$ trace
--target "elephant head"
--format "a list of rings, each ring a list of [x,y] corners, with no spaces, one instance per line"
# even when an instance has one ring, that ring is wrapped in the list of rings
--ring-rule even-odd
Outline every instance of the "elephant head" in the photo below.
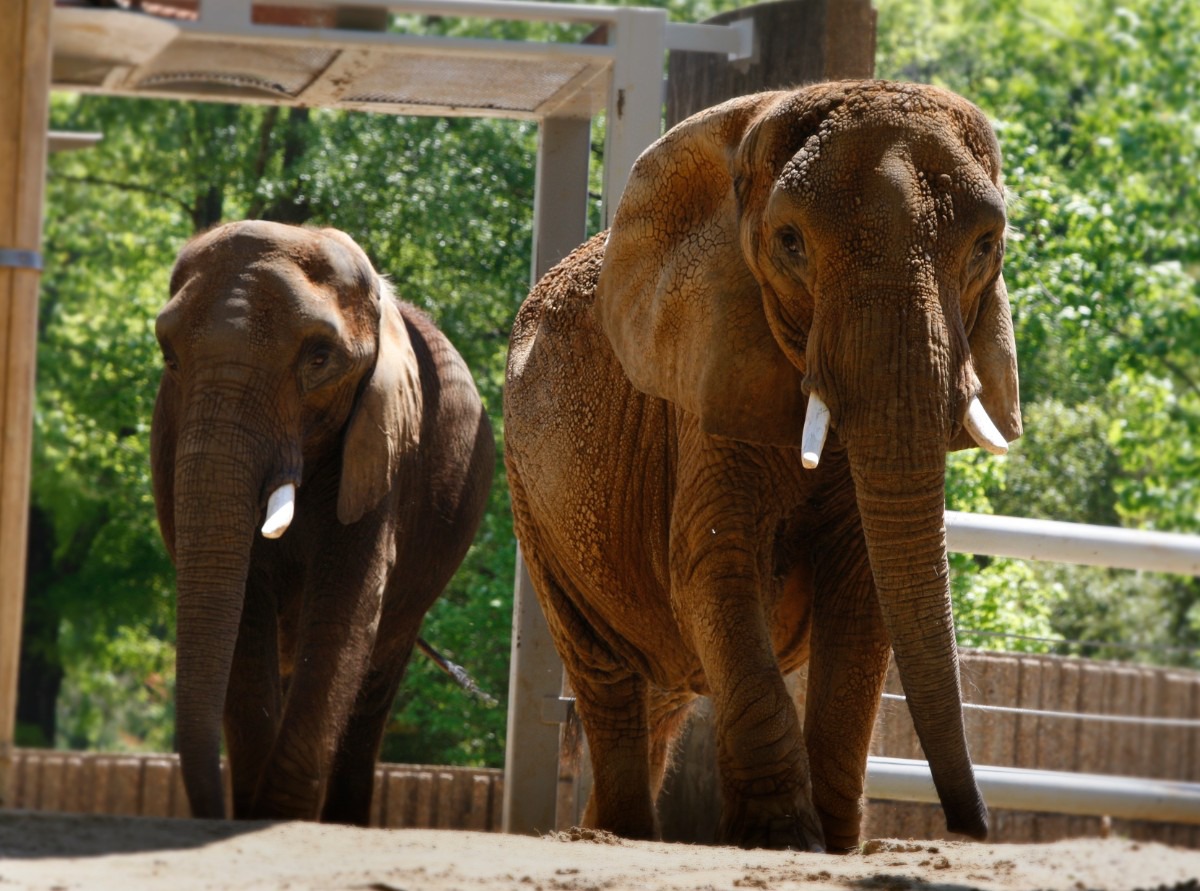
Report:
[[[165,364],[152,424],[152,471],[160,530],[176,567],[178,596],[176,741],[193,810],[199,816],[220,816],[224,810],[218,762],[222,715],[252,552],[258,535],[274,540],[302,521],[306,502],[350,525],[378,508],[391,491],[398,461],[417,444],[420,413],[417,360],[392,293],[359,247],[344,233],[250,221],[221,226],[190,241],[181,252],[170,279],[171,298],[158,317],[156,329]]]
[[[626,374],[636,387],[693,413],[707,434],[798,450],[806,467],[817,467],[827,424],[846,451],[880,604],[912,713],[952,830],[985,836],[987,813],[975,785],[962,730],[957,659],[950,608],[944,524],[945,454],[975,443],[997,453],[1021,433],[1015,346],[1001,266],[1006,224],[999,152],[993,132],[980,110],[948,91],[916,85],[854,80],[728,101],[675,127],[639,159],[615,216],[597,286],[596,313]]]

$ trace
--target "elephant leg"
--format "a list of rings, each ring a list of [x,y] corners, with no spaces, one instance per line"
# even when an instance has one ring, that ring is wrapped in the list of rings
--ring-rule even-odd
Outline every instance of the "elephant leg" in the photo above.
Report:
[[[812,803],[806,750],[795,706],[769,653],[742,653],[727,650],[710,658],[704,669],[709,677],[724,669],[726,676],[709,684],[713,687],[718,760],[723,800],[719,837],[727,842],[745,847],[785,848],[812,851],[825,850],[822,826]],[[730,664],[740,658],[741,664],[736,669]],[[724,662],[726,668],[709,668]]]
[[[382,591],[363,578],[347,579],[343,563],[338,581],[327,578],[318,581],[301,615],[295,654],[276,742],[258,788],[253,809],[255,818],[318,820],[336,749],[368,667]],[[366,579],[379,576],[365,570]]]
[[[866,761],[884,679],[887,671],[890,647],[856,515],[840,529],[828,530],[817,545],[817,552],[827,556],[816,562],[813,626],[808,674],[805,732],[812,779],[813,801],[822,822],[828,851],[843,852],[855,850],[859,842]]]
[[[584,825],[633,839],[657,839],[659,835],[651,791],[650,742],[644,679],[632,673],[601,676],[590,673],[586,676],[571,675],[570,680],[576,696],[576,705],[589,746],[593,776],[593,789],[584,816]]]
[[[375,784],[375,769],[379,750],[395,697],[414,647],[420,620],[419,616],[408,620],[404,635],[392,640],[385,623],[381,624],[380,639],[388,638],[388,647],[377,648],[338,746],[321,817],[322,822],[369,826],[371,805]]]
[[[656,802],[674,758],[676,741],[690,718],[694,701],[694,695],[665,694],[652,691],[649,702],[650,750],[650,782],[652,799]]]
[[[650,770],[650,742],[646,680],[623,665],[597,636],[586,618],[575,608],[574,603],[587,601],[574,590],[567,592],[562,575],[546,564],[546,550],[537,546],[538,530],[520,506],[526,502],[518,475],[509,473],[521,544],[531,579],[575,697],[575,705],[588,744],[594,784],[583,817],[584,825],[634,839],[658,839],[658,829],[651,793]]]
[[[281,691],[275,599],[251,572],[247,582],[245,599],[225,702],[224,727],[233,797],[234,818],[246,818],[250,814],[256,790],[275,741],[280,714]]]
[[[672,607],[701,661],[713,699],[719,772],[723,798],[720,839],[739,846],[824,850],[821,823],[812,805],[805,745],[793,699],[788,694],[773,648],[761,592],[770,571],[754,542],[771,540],[748,485],[730,485],[716,493],[711,492],[714,461],[696,461],[682,468],[678,491],[706,492],[709,497],[677,502],[672,516],[670,562]]]

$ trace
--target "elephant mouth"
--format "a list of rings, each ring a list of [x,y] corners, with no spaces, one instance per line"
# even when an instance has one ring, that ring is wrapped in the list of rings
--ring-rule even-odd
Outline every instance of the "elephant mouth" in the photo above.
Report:
[[[812,469],[818,466],[831,421],[830,410],[815,390],[809,394],[801,440],[802,463],[805,468]],[[977,394],[971,398],[962,424],[976,444],[992,454],[1001,455],[1007,452],[1008,444],[989,416]]]

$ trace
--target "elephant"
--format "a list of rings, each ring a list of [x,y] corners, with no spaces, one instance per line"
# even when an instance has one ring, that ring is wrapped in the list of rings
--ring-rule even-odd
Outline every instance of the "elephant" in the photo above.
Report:
[[[934,86],[854,79],[744,96],[700,112],[673,127],[638,158],[610,226],[548,272],[521,305],[511,333],[504,405],[505,452],[516,534],[570,685],[591,755],[594,788],[583,817],[589,825],[635,839],[659,835],[655,804],[676,738],[697,695],[712,697],[721,803],[720,839],[742,846],[847,851],[859,844],[866,757],[891,652],[951,831],[985,839],[988,821],[964,737],[944,524],[946,454],[975,444],[999,454],[1021,433],[1015,342],[1002,265],[1007,221],[998,142],[985,116],[967,100]],[[808,663],[804,719],[787,693],[783,676]]]
[[[225,817],[220,756],[223,729],[235,818],[318,820],[367,825],[382,732],[425,614],[461,563],[481,521],[497,456],[489,421],[463,358],[426,315],[399,299],[359,246],[342,231],[240,220],[198,235],[183,247],[171,272],[170,298],[155,321],[164,364],[151,427],[152,480],[160,532],[177,570],[176,748],[192,813],[201,818]]]

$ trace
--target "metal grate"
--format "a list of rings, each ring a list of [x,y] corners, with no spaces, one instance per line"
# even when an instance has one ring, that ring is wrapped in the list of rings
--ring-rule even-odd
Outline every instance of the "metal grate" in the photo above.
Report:
[[[268,45],[229,44],[218,46],[212,41],[181,37],[168,46],[165,51],[139,70],[135,83],[136,89],[191,93],[204,88],[227,93],[263,93],[280,98],[296,98],[338,55],[338,51],[324,48]]]
[[[265,29],[259,38],[252,32],[226,35],[202,32],[137,13],[56,6],[53,21],[53,86],[57,89],[104,92],[134,96],[288,104],[411,114],[472,114],[535,119],[568,106],[581,115],[592,115],[604,105],[612,59],[596,46],[528,44],[506,41],[495,52],[487,41],[438,43],[415,41],[404,35],[363,35],[326,29],[307,36],[302,28]]]
[[[355,105],[386,104],[423,105],[534,112],[541,104],[564,88],[588,68],[586,64],[567,61],[511,60],[394,56],[384,60],[356,80],[342,101]]]

